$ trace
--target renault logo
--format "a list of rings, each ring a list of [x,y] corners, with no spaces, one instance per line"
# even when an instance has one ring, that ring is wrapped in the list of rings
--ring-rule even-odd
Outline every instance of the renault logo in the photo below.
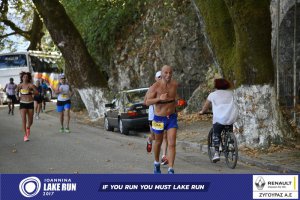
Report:
[[[266,184],[264,179],[262,179],[264,178],[260,176],[256,179],[255,184],[258,190],[262,190],[264,188],[265,184]]]

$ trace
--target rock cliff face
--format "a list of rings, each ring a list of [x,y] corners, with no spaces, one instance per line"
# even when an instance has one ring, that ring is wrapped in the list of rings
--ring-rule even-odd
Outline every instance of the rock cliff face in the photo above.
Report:
[[[108,72],[109,76],[109,86],[115,90],[125,89],[150,86],[154,81],[154,74],[165,64],[172,66],[174,70],[174,78],[182,85],[198,85],[204,81],[206,72],[213,62],[212,56],[209,51],[204,39],[203,33],[195,10],[190,1],[183,1],[179,6],[171,5],[166,5],[159,1],[150,7],[140,22],[136,24],[132,33],[126,40],[120,40],[112,56]]]

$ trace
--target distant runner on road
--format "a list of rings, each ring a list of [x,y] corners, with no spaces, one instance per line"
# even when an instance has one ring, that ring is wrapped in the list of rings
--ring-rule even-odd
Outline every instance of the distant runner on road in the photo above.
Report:
[[[41,110],[42,112],[45,111],[46,107],[46,102],[47,101],[46,97],[47,99],[46,95],[48,88],[49,88],[45,82],[45,81],[43,78],[41,81],[42,91],[43,89],[42,104],[42,108]],[[50,98],[49,100],[51,100]]]
[[[70,117],[71,101],[70,99],[73,94],[69,85],[69,84],[66,83],[66,79],[64,75],[60,75],[60,84],[59,84],[57,89],[56,92],[58,94],[57,101],[57,112],[61,113],[60,114],[60,119],[61,127],[59,131],[62,133],[70,133],[69,123],[70,121]],[[64,111],[68,112],[67,113],[66,126],[66,128],[64,128]]]
[[[17,101],[16,96],[16,90],[17,86],[14,82],[14,79],[12,78],[10,78],[10,82],[7,84],[6,85],[4,89],[4,92],[6,92],[8,100],[8,107],[9,109],[8,114],[10,114],[14,115],[14,105],[16,102]]]

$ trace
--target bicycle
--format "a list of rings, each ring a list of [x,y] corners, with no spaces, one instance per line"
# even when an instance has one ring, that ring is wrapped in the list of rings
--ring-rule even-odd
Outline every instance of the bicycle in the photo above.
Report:
[[[238,158],[238,149],[237,142],[236,138],[231,130],[231,126],[229,125],[225,125],[225,127],[221,133],[220,140],[219,154],[220,156],[222,152],[223,153],[225,157],[226,165],[230,168],[234,169],[236,166]],[[208,135],[208,154],[209,158],[212,163],[215,163],[212,159],[214,155],[215,151],[215,149],[213,143],[213,129],[212,127]]]

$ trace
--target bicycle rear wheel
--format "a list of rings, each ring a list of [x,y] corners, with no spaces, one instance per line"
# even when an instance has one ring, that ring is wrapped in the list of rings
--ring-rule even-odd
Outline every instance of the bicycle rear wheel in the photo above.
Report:
[[[228,132],[227,135],[225,143],[225,148],[224,152],[226,164],[228,167],[234,169],[236,166],[238,158],[238,148],[237,141],[233,133],[232,132]]]
[[[213,157],[215,152],[213,144],[213,130],[212,127],[210,131],[209,131],[207,144],[208,146],[208,156],[211,162],[214,163],[212,160]]]

